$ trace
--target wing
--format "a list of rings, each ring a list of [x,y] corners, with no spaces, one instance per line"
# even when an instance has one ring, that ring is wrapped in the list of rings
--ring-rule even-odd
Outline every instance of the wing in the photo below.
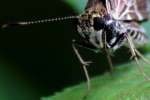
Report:
[[[111,15],[117,20],[121,20],[132,21],[132,20],[136,21],[140,21],[147,20],[149,16],[149,12],[148,9],[149,11],[148,7],[149,9],[148,4],[149,4],[148,1],[150,0],[106,0],[106,4],[107,12]]]

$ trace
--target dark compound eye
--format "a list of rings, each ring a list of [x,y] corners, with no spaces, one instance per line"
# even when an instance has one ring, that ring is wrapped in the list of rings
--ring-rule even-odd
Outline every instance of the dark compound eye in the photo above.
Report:
[[[98,31],[104,27],[104,22],[103,18],[97,17],[96,16],[93,20],[94,23],[93,26],[96,31]]]

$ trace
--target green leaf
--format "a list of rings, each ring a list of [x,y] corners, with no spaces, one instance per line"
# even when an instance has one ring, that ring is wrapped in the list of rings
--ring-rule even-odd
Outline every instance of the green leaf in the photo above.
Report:
[[[88,0],[64,0],[64,2],[65,2],[69,5],[78,13],[82,13],[86,5],[87,1]]]
[[[135,62],[132,62],[130,63],[118,66],[115,70],[111,76],[109,73],[105,73],[104,75],[95,77],[91,80],[92,88],[92,89],[86,100],[150,100],[150,94],[149,96],[150,90],[150,81],[146,81],[143,76],[139,71]],[[43,100],[82,100],[82,98],[84,95],[86,88],[86,83],[81,83],[79,85],[64,89],[63,91],[55,94],[55,95],[49,97],[45,97],[41,99]],[[147,75],[150,76],[150,67],[148,64],[144,64],[143,61],[140,61],[141,67],[143,67],[144,70]],[[146,56],[149,60],[150,58],[150,54]]]
[[[150,29],[149,24],[150,26],[150,20],[144,23],[143,24],[144,28],[146,29],[146,33],[149,34],[150,37]]]

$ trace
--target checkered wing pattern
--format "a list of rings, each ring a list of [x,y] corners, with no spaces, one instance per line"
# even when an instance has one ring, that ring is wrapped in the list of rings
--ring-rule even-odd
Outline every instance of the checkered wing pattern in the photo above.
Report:
[[[149,5],[148,0],[106,0],[106,2],[107,12],[111,15],[117,20],[122,20],[131,21],[135,20],[133,21],[140,21],[147,20],[149,16],[149,12],[148,11]]]

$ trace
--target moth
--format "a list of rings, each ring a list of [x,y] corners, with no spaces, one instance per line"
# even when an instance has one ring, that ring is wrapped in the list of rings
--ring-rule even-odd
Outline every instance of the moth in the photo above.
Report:
[[[72,19],[77,19],[78,21],[77,26],[77,30],[81,38],[80,42],[77,40],[73,40],[73,44],[72,45],[73,49],[79,60],[83,66],[83,67],[87,80],[88,92],[90,89],[90,80],[86,66],[90,64],[92,62],[90,61],[84,61],[79,53],[79,52],[76,46],[79,46],[87,48],[96,52],[103,50],[105,51],[110,65],[110,67],[111,71],[113,69],[111,59],[111,53],[118,49],[122,46],[125,46],[129,48],[132,57],[136,62],[139,65],[138,58],[139,57],[143,59],[146,63],[150,62],[145,58],[142,55],[137,49],[137,47],[142,46],[146,43],[148,42],[148,37],[144,29],[140,24],[145,21],[149,20],[149,5],[148,0],[88,0],[87,4],[83,13],[79,15],[75,16],[69,16],[60,18],[48,19],[41,20],[35,21],[26,21],[6,24],[2,25],[2,28],[9,27],[7,26],[14,25],[26,25],[42,23],[56,21]],[[145,74],[142,68],[139,66],[139,68],[143,75],[148,79],[149,79]]]
[[[140,66],[138,61],[138,57],[141,57],[145,62],[149,63],[149,61],[142,56],[142,54],[135,48],[142,46],[148,42],[148,37],[145,33],[144,29],[140,24],[145,21],[148,20],[149,16],[149,4],[147,0],[88,0],[87,4],[85,8],[85,11],[79,16],[78,21],[77,29],[82,38],[82,42],[75,41],[73,42],[83,47],[85,47],[93,50],[97,52],[101,51],[99,50],[105,50],[110,66],[111,71],[113,69],[111,59],[111,53],[118,49],[122,46],[124,46],[128,47],[131,52],[131,55],[133,59],[135,59],[140,71],[141,71],[145,78],[149,80],[149,79],[145,74],[143,70]],[[75,46],[73,44],[74,51],[75,51],[78,58],[84,67],[88,65],[88,64],[92,62],[86,62],[83,60]],[[88,83],[88,89],[90,89],[90,82],[89,82]],[[86,74],[87,80],[89,81],[89,76]],[[84,73],[88,73],[86,71],[86,69]]]

